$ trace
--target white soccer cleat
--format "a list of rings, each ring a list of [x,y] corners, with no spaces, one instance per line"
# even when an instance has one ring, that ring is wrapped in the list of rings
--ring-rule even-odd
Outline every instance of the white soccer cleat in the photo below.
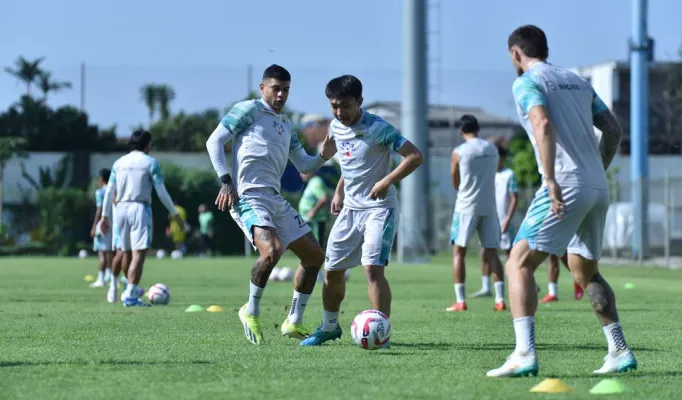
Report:
[[[488,371],[486,375],[489,377],[509,377],[532,376],[537,376],[539,369],[537,358],[535,353],[522,353],[514,352],[509,356],[504,364],[499,368]]]
[[[592,372],[595,374],[600,374],[619,373],[626,372],[637,369],[637,361],[630,349],[614,353],[609,353],[604,358],[604,365],[599,369]]]
[[[488,297],[492,297],[492,293],[490,290],[486,290],[482,289],[470,295],[469,298]]]
[[[98,288],[103,287],[105,286],[105,282],[101,281],[97,280],[99,281],[92,282],[90,285],[91,288]]]
[[[115,285],[114,287],[110,287],[107,294],[107,301],[110,303],[114,303],[117,301],[118,293],[118,289]]]

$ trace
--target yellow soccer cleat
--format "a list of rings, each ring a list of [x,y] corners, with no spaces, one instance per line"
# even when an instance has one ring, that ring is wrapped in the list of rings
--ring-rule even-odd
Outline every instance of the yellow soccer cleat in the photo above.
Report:
[[[286,318],[281,327],[281,331],[282,335],[297,339],[302,340],[310,336],[310,331],[303,326],[303,324],[291,324]]]
[[[247,339],[251,342],[258,345],[264,343],[264,339],[260,323],[259,317],[255,316],[247,315],[246,310],[247,305],[245,305],[239,310],[238,314],[239,318],[243,325],[244,329],[244,333]]]

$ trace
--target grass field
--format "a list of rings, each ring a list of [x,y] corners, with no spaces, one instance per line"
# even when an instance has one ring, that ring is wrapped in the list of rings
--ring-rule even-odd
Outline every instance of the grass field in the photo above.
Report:
[[[87,398],[260,399],[409,398],[505,399],[522,398],[590,398],[589,389],[601,380],[590,373],[601,366],[607,343],[587,300],[573,301],[571,281],[563,269],[560,281],[560,302],[541,306],[536,320],[541,375],[536,378],[494,379],[484,377],[487,370],[499,366],[514,348],[514,337],[510,314],[493,312],[492,298],[470,300],[467,313],[447,313],[443,310],[454,301],[448,256],[427,265],[392,265],[388,274],[393,290],[392,349],[373,353],[353,345],[348,331],[354,314],[368,308],[365,280],[361,270],[353,270],[341,316],[344,332],[342,340],[317,348],[300,348],[295,340],[281,337],[278,329],[291,299],[291,282],[271,282],[261,305],[267,345],[255,346],[247,342],[235,311],[247,300],[250,261],[243,258],[164,260],[149,260],[142,284],[145,288],[158,281],[172,288],[172,304],[144,309],[128,309],[105,302],[106,289],[90,289],[82,277],[95,271],[95,259],[19,258],[1,260],[0,275],[0,399]],[[682,386],[681,315],[682,271],[607,267],[602,270],[616,291],[625,334],[639,361],[639,371],[618,377],[631,391],[617,398],[677,399]],[[573,393],[548,395],[529,393],[531,387],[548,377],[558,377],[574,388]],[[306,311],[306,323],[314,327],[321,317],[321,286],[317,287]],[[479,260],[469,259],[469,293],[480,287]],[[189,304],[223,305],[225,313],[184,313]],[[537,271],[538,281],[546,294],[546,268]],[[284,258],[279,266],[294,266],[294,259]],[[623,289],[628,281],[636,285],[635,289]]]

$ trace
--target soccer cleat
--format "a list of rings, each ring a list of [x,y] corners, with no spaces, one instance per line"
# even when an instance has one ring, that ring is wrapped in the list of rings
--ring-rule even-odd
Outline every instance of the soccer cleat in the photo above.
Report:
[[[488,297],[492,297],[492,292],[489,290],[487,290],[487,291],[482,289],[470,295],[469,298]]]
[[[495,304],[494,309],[496,311],[504,311],[507,309],[504,301],[503,301]]]
[[[459,302],[455,303],[446,309],[446,311],[451,312],[456,312],[465,311],[468,309],[466,303],[467,302]]]
[[[558,302],[558,297],[550,294],[547,294],[544,298],[539,301],[542,303]]]
[[[110,303],[114,303],[117,301],[118,293],[117,287],[110,287],[107,294],[107,301]]]
[[[124,299],[123,304],[124,307],[151,307],[151,304],[146,303],[135,297],[128,297]]]
[[[239,318],[243,325],[244,329],[244,333],[247,339],[254,344],[262,344],[264,341],[259,317],[246,314],[246,309],[247,305],[246,304],[239,310],[238,314]]]
[[[510,377],[533,376],[537,376],[539,368],[535,353],[520,353],[514,352],[509,356],[504,364],[499,368],[488,371],[486,376],[491,377]]]
[[[322,344],[327,341],[333,340],[340,339],[342,335],[342,330],[339,325],[335,330],[331,331],[324,331],[319,327],[308,337],[300,342],[300,346],[318,346]]]
[[[582,298],[584,294],[583,288],[576,282],[574,282],[574,298],[577,300],[583,299]]]
[[[106,286],[104,281],[96,280],[98,281],[92,282],[89,286],[92,288],[98,288]]]
[[[301,340],[306,338],[310,336],[310,331],[303,326],[303,324],[293,324],[288,321],[288,319],[285,319],[281,326],[281,331],[282,335]]]
[[[628,349],[615,353],[609,353],[604,358],[604,365],[599,369],[592,373],[597,374],[622,373],[637,369],[637,361],[632,352]]]

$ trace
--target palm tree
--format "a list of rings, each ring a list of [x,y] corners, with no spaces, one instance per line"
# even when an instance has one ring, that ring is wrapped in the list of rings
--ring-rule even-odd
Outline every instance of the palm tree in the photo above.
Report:
[[[169,107],[171,102],[175,99],[175,90],[169,85],[163,84],[155,86],[160,113],[161,118],[163,121],[167,121],[170,115]]]
[[[156,87],[153,83],[149,83],[144,85],[140,88],[140,92],[142,100],[144,101],[148,109],[149,117],[149,126],[151,127],[156,112],[156,108],[158,100],[158,90],[157,92]]]
[[[41,72],[40,64],[46,57],[41,57],[34,60],[30,61],[20,56],[15,61],[15,69],[6,66],[4,70],[26,84],[26,93],[29,97],[31,86],[35,81]]]
[[[43,102],[47,102],[47,96],[49,92],[56,92],[67,88],[71,88],[71,83],[65,81],[61,82],[51,80],[51,72],[41,71],[38,76],[36,83],[38,88],[42,91],[43,95]]]

